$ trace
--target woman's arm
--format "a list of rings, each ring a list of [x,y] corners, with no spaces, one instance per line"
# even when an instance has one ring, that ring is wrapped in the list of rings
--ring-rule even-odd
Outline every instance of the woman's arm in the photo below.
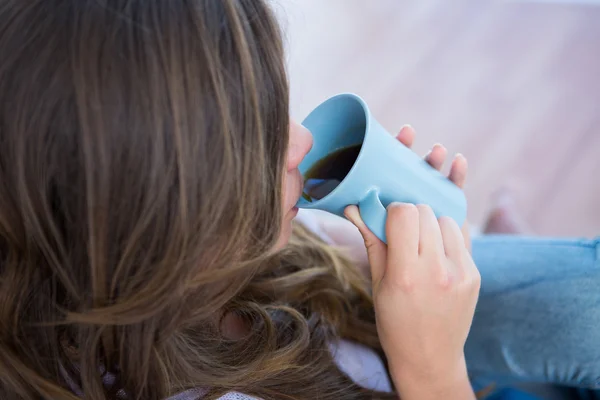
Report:
[[[446,375],[442,377],[419,376],[409,375],[394,375],[392,372],[392,378],[396,387],[399,388],[399,393],[402,400],[437,400],[441,399],[452,400],[473,400],[476,398],[469,380],[466,369],[465,364],[457,366],[456,371],[447,371]]]

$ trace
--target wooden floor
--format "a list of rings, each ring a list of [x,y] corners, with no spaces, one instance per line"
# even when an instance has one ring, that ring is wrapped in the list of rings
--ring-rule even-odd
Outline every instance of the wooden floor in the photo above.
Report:
[[[520,211],[538,234],[590,236],[600,234],[600,7],[522,1],[448,0],[276,0],[287,35],[289,68],[292,85],[292,116],[300,121],[318,102],[336,93],[349,91],[357,93],[366,99],[376,117],[386,128],[395,131],[408,122],[419,132],[415,150],[423,154],[435,142],[444,143],[451,152],[462,152],[470,161],[470,176],[467,192],[470,204],[470,219],[480,224],[489,208],[491,193],[502,187],[513,189]]]

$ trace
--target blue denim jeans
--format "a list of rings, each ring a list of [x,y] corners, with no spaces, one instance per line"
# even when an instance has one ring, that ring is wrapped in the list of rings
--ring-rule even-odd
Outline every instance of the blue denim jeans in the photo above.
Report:
[[[482,236],[473,239],[473,256],[482,276],[481,292],[472,327],[465,350],[468,365],[471,376],[499,383],[530,382],[550,383],[592,389],[600,389],[600,238],[592,240],[530,238],[517,236]]]

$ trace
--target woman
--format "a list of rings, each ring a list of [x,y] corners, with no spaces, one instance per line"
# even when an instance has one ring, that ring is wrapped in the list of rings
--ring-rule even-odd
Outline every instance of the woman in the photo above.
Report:
[[[288,92],[280,35],[271,13],[262,1],[165,0],[0,0],[0,297],[0,399],[161,399],[182,393],[179,398],[216,398],[226,393],[240,392],[266,399],[434,399],[463,399],[474,398],[467,376],[463,349],[477,298],[480,279],[458,227],[449,219],[436,220],[430,208],[396,204],[389,207],[388,248],[367,235],[373,286],[347,260],[300,227],[292,235],[292,224],[303,183],[297,167],[311,146],[310,133],[288,120]],[[385,380],[368,389],[351,380],[347,366],[354,350],[349,344],[356,345],[376,363],[384,361],[397,393],[384,393],[390,386]],[[456,159],[450,178],[461,186],[466,173],[465,160]],[[352,207],[347,215],[363,228]]]

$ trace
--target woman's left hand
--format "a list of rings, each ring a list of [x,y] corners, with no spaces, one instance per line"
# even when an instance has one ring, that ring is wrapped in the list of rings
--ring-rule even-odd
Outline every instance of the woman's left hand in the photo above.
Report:
[[[468,164],[466,158],[459,153],[454,156],[448,177],[448,179],[460,188],[464,190],[468,168]],[[447,150],[442,144],[435,144],[425,157],[425,160],[434,168],[440,172],[446,160],[447,154]],[[409,148],[413,146],[415,135],[415,130],[409,125],[405,125],[396,136],[397,140]],[[461,228],[467,249],[471,252],[471,242],[468,221],[465,221]]]
[[[368,258],[362,237],[356,228],[349,221],[331,214],[331,218],[320,218],[321,228],[337,246],[346,248],[349,256],[368,277],[370,274],[370,269],[368,263]],[[457,154],[453,159],[452,164],[448,178],[460,188],[464,188],[468,167],[466,158],[462,154]],[[442,168],[447,156],[447,151],[445,147],[437,143],[425,157],[425,159],[431,166],[439,171]],[[409,125],[403,127],[397,135],[396,138],[407,147],[411,148],[414,142],[415,136],[415,130]],[[462,231],[467,248],[471,251],[471,244],[469,230],[469,225],[466,220],[462,227]]]

